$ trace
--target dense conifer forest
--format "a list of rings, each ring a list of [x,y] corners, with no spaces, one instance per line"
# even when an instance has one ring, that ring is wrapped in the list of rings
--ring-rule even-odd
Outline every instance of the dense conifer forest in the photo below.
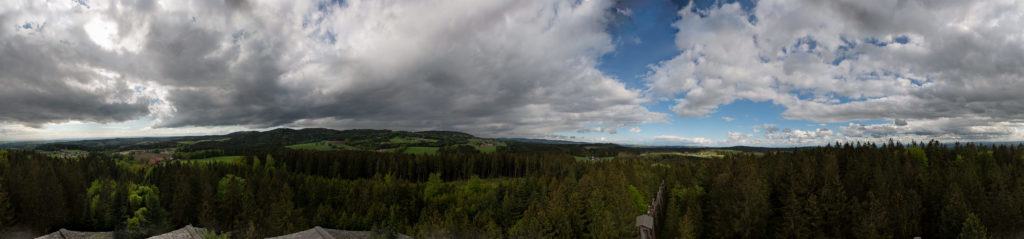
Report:
[[[280,149],[247,150],[241,158],[226,163],[166,162],[153,165],[125,164],[117,154],[96,152],[80,158],[54,158],[32,150],[0,150],[0,230],[27,231],[40,235],[62,228],[84,231],[114,231],[123,238],[143,238],[190,224],[230,234],[232,238],[260,238],[296,232],[315,226],[338,229],[371,231],[383,236],[400,233],[420,238],[635,238],[635,217],[644,213],[662,181],[667,185],[666,206],[657,223],[658,238],[957,238],[1018,238],[1024,235],[1024,146],[945,145],[930,143],[847,144],[762,153],[733,154],[718,159],[622,153],[610,160],[580,160],[556,150],[482,153],[443,152],[431,155],[421,155],[359,151],[323,151]]]

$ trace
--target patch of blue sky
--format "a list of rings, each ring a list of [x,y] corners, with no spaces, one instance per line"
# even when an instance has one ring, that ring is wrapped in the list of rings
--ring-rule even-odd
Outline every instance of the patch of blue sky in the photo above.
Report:
[[[775,104],[769,101],[762,101],[758,102],[747,100],[738,100],[730,104],[720,106],[717,112],[713,114],[711,118],[725,121],[720,117],[728,117],[734,119],[728,126],[734,126],[725,131],[731,131],[741,133],[752,133],[755,128],[763,129],[763,125],[767,124],[774,125],[780,129],[791,128],[789,129],[812,130],[823,127],[821,123],[804,120],[786,119],[782,113],[787,110],[784,106]],[[724,133],[719,137],[724,137]]]
[[[675,136],[689,138],[701,138],[720,141],[728,139],[728,132],[734,132],[753,135],[753,137],[763,137],[764,125],[774,125],[781,130],[786,128],[813,131],[824,127],[833,130],[838,130],[840,126],[847,126],[847,123],[822,123],[804,120],[785,119],[782,114],[787,108],[768,101],[737,100],[729,104],[722,105],[714,112],[702,117],[682,117],[672,116],[669,123],[653,123],[630,127],[617,128],[617,134],[611,134],[599,132],[560,132],[554,134],[561,136],[573,136],[577,138],[597,139],[602,138],[610,142],[645,143],[636,141],[648,140],[658,136]],[[881,120],[857,121],[862,124],[874,124],[888,122]],[[628,132],[631,127],[640,129],[641,133]],[[757,128],[762,133],[753,133]],[[592,128],[598,126],[588,126]]]
[[[87,8],[87,9],[91,8],[87,0],[72,0],[72,1],[81,5]]]
[[[332,45],[336,43],[336,34],[329,30],[325,31],[321,38],[321,40]]]
[[[846,60],[851,59],[855,59],[864,53],[855,50],[858,45],[856,40],[852,40],[842,36],[839,38],[846,44],[838,46],[835,52],[837,56],[832,63],[833,65],[837,65]],[[876,38],[868,38],[862,39],[859,41],[879,47],[884,47],[890,44],[906,44],[910,42],[909,36],[897,36],[892,39],[892,41],[883,41]]]
[[[329,11],[329,10],[332,5],[337,6],[344,4],[344,0],[325,0],[318,2],[317,8],[321,11]]]
[[[694,5],[694,7],[690,10],[698,14],[704,18],[706,10],[713,8],[719,8],[726,4],[739,3],[742,9],[750,15],[754,14],[750,14],[756,6],[756,1],[752,0],[696,0],[692,2]],[[687,3],[692,1],[677,1],[681,3],[680,6],[686,6]]]
[[[635,89],[645,88],[644,78],[650,71],[650,66],[672,58],[680,53],[674,41],[678,29],[674,28],[672,24],[680,19],[678,11],[692,2],[688,1],[668,0],[651,0],[649,1],[624,1],[617,5],[616,9],[629,9],[630,16],[623,17],[609,26],[608,30],[615,42],[615,50],[601,57],[598,68],[603,72],[622,81],[628,88]],[[710,0],[699,0],[693,2],[695,12],[706,10],[712,7],[720,7],[725,4],[739,3],[745,11],[750,12],[757,4],[751,0],[728,0],[724,1]]]
[[[795,44],[794,42],[793,48],[800,49],[804,50],[805,53],[812,53],[817,49],[818,43],[813,37],[809,36],[804,36],[806,37],[799,38]]]
[[[900,36],[893,38],[893,42],[900,44],[905,44],[909,43],[909,37],[907,36]]]
[[[601,57],[598,67],[602,72],[619,80],[626,84],[629,89],[645,89],[643,79],[650,70],[650,66],[672,58],[680,53],[674,42],[675,35],[678,30],[670,25],[678,19],[677,11],[681,6],[671,1],[665,0],[654,0],[650,1],[626,1],[615,7],[622,9],[629,9],[631,16],[621,17],[607,29],[615,41],[615,50]]]
[[[876,46],[883,47],[887,46],[891,44],[905,44],[909,43],[909,37],[905,36],[892,37],[894,38],[891,40],[880,39],[873,37],[869,37],[862,40],[865,42]]]

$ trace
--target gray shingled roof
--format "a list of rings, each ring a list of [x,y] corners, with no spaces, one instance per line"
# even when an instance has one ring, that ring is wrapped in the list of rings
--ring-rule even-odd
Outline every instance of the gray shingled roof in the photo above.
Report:
[[[266,239],[372,239],[372,232],[366,231],[348,231],[332,229],[326,229],[318,226],[313,228],[291,234],[268,238]],[[413,239],[405,234],[398,234],[396,238],[403,239]]]
[[[291,234],[268,238],[266,239],[369,239],[373,238],[373,233],[369,231],[349,231],[332,229],[328,229],[317,226],[313,228]],[[73,231],[65,229],[61,229],[57,231],[34,239],[114,239],[114,232],[87,232]],[[204,235],[205,229],[188,225],[183,228],[159,235],[150,237],[147,239],[202,239]],[[396,234],[397,238],[402,239],[412,239],[411,237],[403,234]]]
[[[36,238],[37,239],[113,239],[113,232],[84,232],[67,230],[63,228],[55,232]]]
[[[159,235],[150,237],[147,239],[203,239],[204,237],[205,229],[191,226],[191,225],[184,226],[186,227]]]

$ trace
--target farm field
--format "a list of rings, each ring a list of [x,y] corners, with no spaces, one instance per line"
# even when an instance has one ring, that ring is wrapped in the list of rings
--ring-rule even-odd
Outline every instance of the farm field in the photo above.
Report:
[[[187,145],[193,145],[197,143],[204,142],[221,142],[231,139],[229,138],[222,138],[218,139],[211,139],[199,140],[185,141],[181,141],[177,142],[180,144]]]
[[[437,140],[431,139],[418,138],[400,137],[393,137],[395,138],[391,138],[389,142],[395,144],[406,144],[421,143],[425,142],[430,143],[437,142]]]
[[[302,150],[319,150],[323,151],[338,150],[358,150],[360,149],[349,145],[342,144],[338,141],[321,141],[317,142],[285,146],[286,148]]]
[[[199,159],[181,160],[179,161],[186,163],[231,163],[238,159],[244,158],[242,157],[244,156],[218,156],[220,157],[215,157]]]
[[[482,153],[491,153],[496,152],[498,147],[505,147],[508,145],[503,142],[493,140],[473,139],[469,139],[468,145],[473,147]]]
[[[437,147],[409,147],[402,153],[411,154],[436,154],[439,148]]]

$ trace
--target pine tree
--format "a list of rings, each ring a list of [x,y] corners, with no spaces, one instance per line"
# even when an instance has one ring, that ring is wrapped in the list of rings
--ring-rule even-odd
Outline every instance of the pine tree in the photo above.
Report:
[[[261,162],[259,158],[260,157],[253,157],[252,163],[254,171],[255,170],[263,169],[263,165],[262,167]]]
[[[890,222],[886,210],[886,205],[872,192],[868,192],[868,199],[860,206],[864,209],[861,213],[859,219],[852,229],[855,238],[891,238],[894,236],[888,231]]]
[[[8,227],[12,226],[15,222],[15,212],[13,207],[10,202],[7,191],[3,184],[0,182],[0,231]]]
[[[939,221],[940,225],[940,234],[948,235],[950,237],[957,234],[962,224],[968,216],[970,208],[966,199],[962,192],[961,187],[954,183],[948,187],[945,203],[941,209]]]
[[[267,153],[264,165],[266,171],[274,171],[276,164],[273,156]]]
[[[116,192],[117,184],[114,180],[94,180],[91,184],[86,193],[86,202],[85,221],[97,229],[109,229],[113,227],[117,217],[112,203],[117,196]]]
[[[693,239],[700,238],[699,232],[698,228],[700,224],[700,220],[695,220],[695,218],[699,218],[698,213],[693,210],[687,210],[682,219],[680,223],[679,230],[679,234],[678,238],[687,239]]]
[[[976,214],[970,212],[967,217],[962,224],[960,233],[957,239],[984,239],[988,238],[987,231],[984,225],[983,226]]]
[[[175,199],[171,202],[170,209],[171,216],[170,220],[173,224],[182,225],[190,223],[190,218],[195,218],[196,209],[193,194],[192,184],[187,180],[181,180],[175,189],[175,192],[172,198]]]
[[[199,207],[198,215],[199,225],[209,228],[213,228],[218,226],[215,212],[214,207],[207,199],[204,199]]]
[[[810,230],[808,227],[811,223],[807,215],[804,214],[804,201],[797,197],[793,191],[790,191],[783,199],[782,218],[782,222],[780,226],[777,230],[776,238],[806,238],[810,237]]]
[[[299,218],[294,213],[295,209],[292,200],[291,190],[286,184],[281,191],[281,198],[270,205],[270,214],[267,219],[269,222],[269,231],[273,234],[280,234],[289,233],[296,230],[294,222]]]
[[[311,222],[312,226],[318,226],[330,228],[337,228],[335,220],[335,210],[328,204],[320,204],[317,208],[316,212]]]

